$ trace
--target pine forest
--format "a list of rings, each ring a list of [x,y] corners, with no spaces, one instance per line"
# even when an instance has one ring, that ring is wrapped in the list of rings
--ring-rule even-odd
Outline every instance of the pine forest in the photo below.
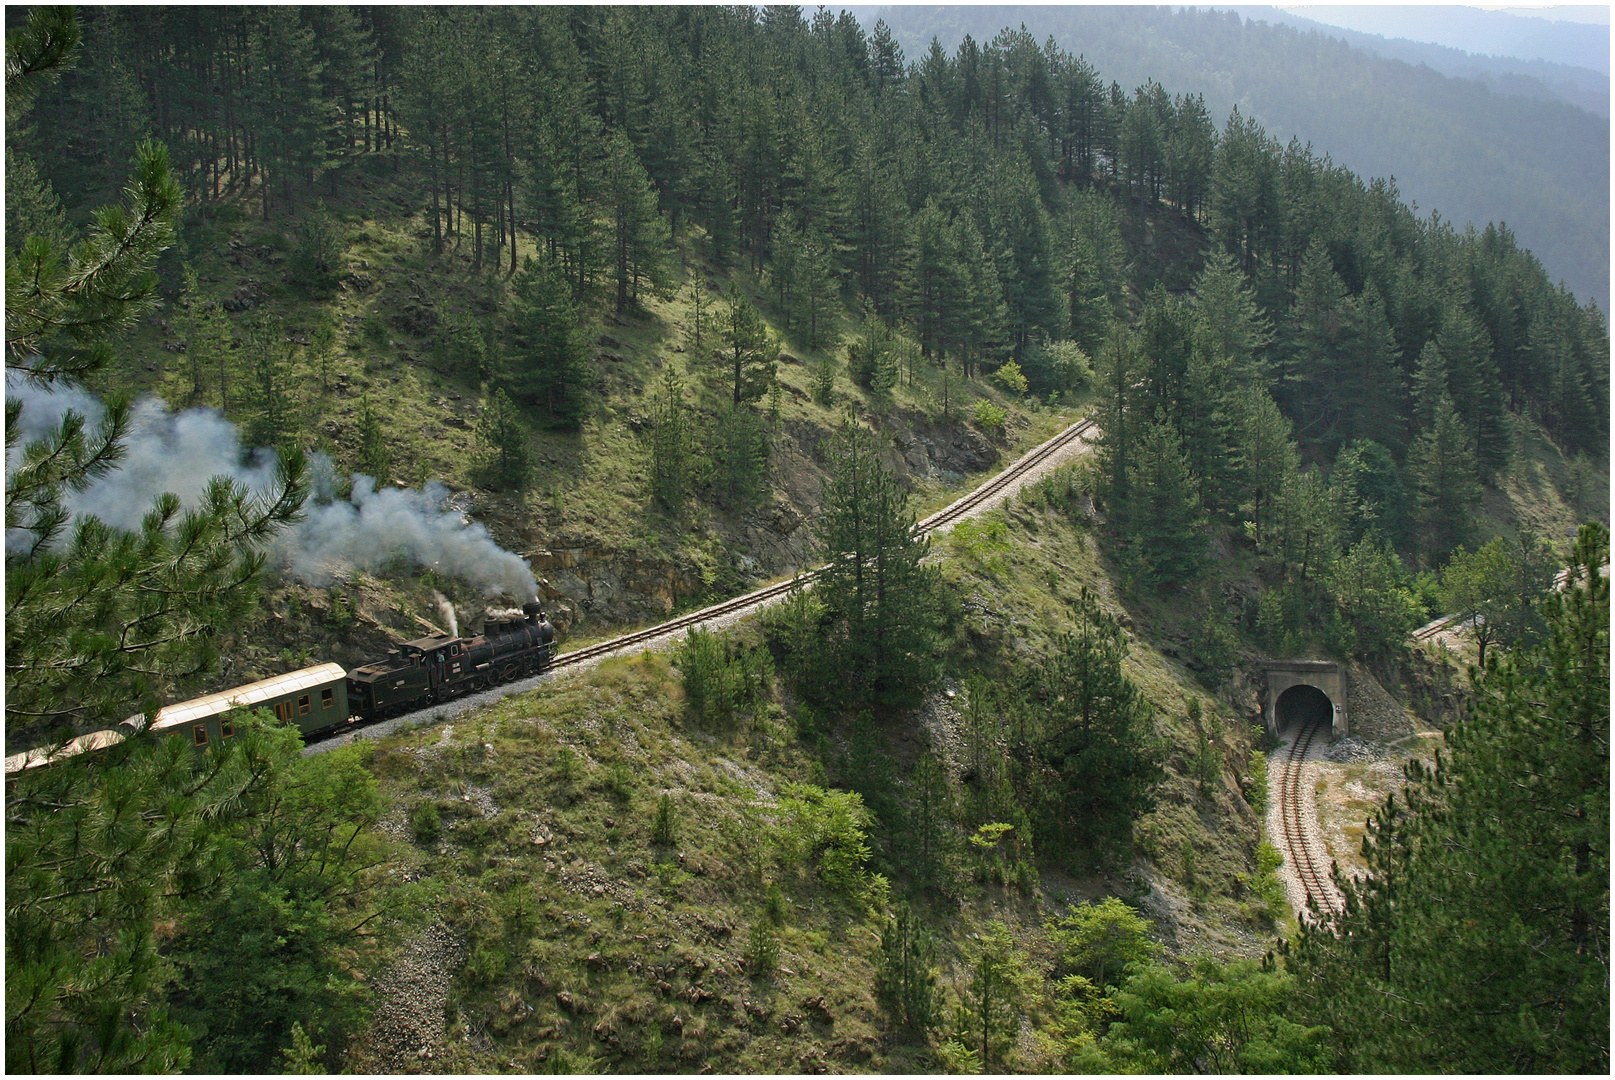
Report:
[[[1605,314],[1499,222],[1452,220],[1295,138],[1283,142],[1179,63],[1122,86],[1100,50],[1021,26],[905,50],[886,21],[820,6],[8,7],[6,17],[6,1069],[22,1073],[1609,1072],[1609,328]],[[911,8],[902,40],[922,40],[966,16]],[[1240,61],[1297,70],[1249,34]],[[1455,101],[1472,84],[1420,69]]]

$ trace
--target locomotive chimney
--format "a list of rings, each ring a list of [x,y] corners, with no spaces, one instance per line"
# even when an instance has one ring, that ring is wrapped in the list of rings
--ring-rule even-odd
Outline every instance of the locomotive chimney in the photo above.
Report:
[[[522,610],[526,622],[531,625],[539,622],[542,616],[542,609],[540,604],[535,600],[527,602],[523,605]]]

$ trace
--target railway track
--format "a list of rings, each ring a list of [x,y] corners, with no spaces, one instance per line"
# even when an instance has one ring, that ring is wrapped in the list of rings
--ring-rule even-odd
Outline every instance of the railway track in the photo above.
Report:
[[[810,584],[821,568],[815,568],[789,579],[644,629],[560,655],[551,663],[551,668],[561,668],[599,657],[766,603],[783,596],[796,586]],[[1094,426],[1093,420],[1084,420],[1063,430],[1054,437],[1035,447],[989,481],[953,503],[917,523],[916,533],[927,535],[944,530],[990,503],[1012,485],[1057,457],[1073,443],[1083,438]]]
[[[1435,638],[1438,634],[1447,629],[1457,620],[1456,615],[1437,619],[1414,631],[1411,636],[1417,641],[1426,642]]]
[[[1437,619],[1412,632],[1413,640],[1421,642],[1428,642],[1445,630],[1461,630],[1471,625],[1476,616],[1449,615]],[[1550,588],[1554,592],[1563,592],[1571,573],[1571,568],[1559,569]],[[1603,576],[1610,576],[1610,566],[1607,562],[1601,569]]]
[[[1316,839],[1316,823],[1303,813],[1303,795],[1304,761],[1313,741],[1324,726],[1321,722],[1312,722],[1302,729],[1291,743],[1283,765],[1280,788],[1280,810],[1285,858],[1293,869],[1309,903],[1324,918],[1339,912],[1340,901],[1327,868],[1319,865],[1320,857],[1315,849],[1321,846],[1321,840]]]
[[[776,601],[799,585],[809,585],[821,569],[816,567],[791,578],[637,631],[558,655],[545,672],[390,719],[348,728],[310,742],[305,755],[348,743],[357,734],[377,738],[401,726],[414,726],[456,716],[472,708],[533,688],[550,673],[646,646],[651,642]],[[919,535],[933,535],[990,506],[1017,485],[1033,477],[1046,466],[1053,465],[1095,428],[1094,420],[1083,419],[1030,450],[984,484],[915,524]]]

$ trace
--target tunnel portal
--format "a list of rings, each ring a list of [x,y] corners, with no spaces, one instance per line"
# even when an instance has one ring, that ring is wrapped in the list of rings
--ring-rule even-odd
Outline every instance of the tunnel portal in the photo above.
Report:
[[[1303,660],[1284,660],[1263,662],[1267,684],[1263,704],[1265,726],[1270,735],[1277,738],[1281,731],[1312,720],[1328,721],[1331,740],[1348,734],[1346,678],[1337,663],[1329,661]]]

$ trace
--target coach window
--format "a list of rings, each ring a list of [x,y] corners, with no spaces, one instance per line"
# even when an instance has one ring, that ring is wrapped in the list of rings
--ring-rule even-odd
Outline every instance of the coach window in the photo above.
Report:
[[[225,719],[221,719],[220,724],[222,738],[228,738],[233,737],[234,733],[233,722]]]
[[[292,721],[294,714],[294,707],[291,701],[278,702],[274,706],[274,711],[278,720],[287,721]]]
[[[328,688],[321,691],[322,710],[331,708],[334,704],[334,700],[333,691]]]
[[[307,715],[311,709],[311,702],[310,695],[305,694],[298,697],[298,709],[299,715]]]
[[[206,723],[193,726],[193,735],[194,745],[201,746],[208,744],[208,735]]]

